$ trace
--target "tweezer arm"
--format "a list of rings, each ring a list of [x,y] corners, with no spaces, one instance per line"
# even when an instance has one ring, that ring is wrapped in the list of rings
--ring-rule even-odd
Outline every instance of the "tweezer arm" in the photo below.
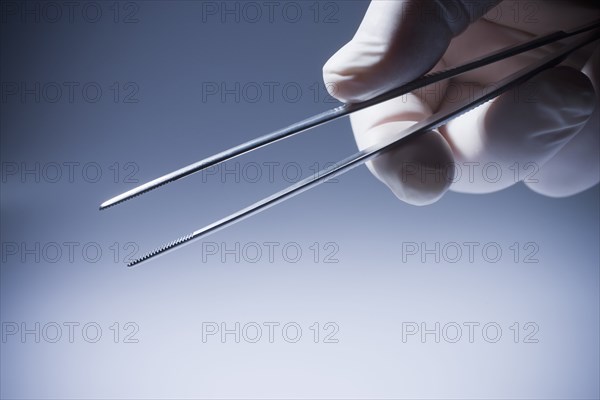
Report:
[[[401,138],[374,145],[364,150],[360,151],[336,164],[317,173],[315,177],[309,177],[275,194],[253,204],[216,222],[167,244],[129,263],[128,266],[133,266],[156,256],[163,254],[192,241],[208,235],[260,212],[305,191],[361,165],[394,146],[400,145],[407,141],[409,137],[419,135],[436,128],[457,117],[496,97],[506,91],[525,82],[542,71],[557,65],[565,59],[569,54],[599,38],[600,32],[594,32],[535,63],[517,72],[502,80],[488,93],[484,93],[473,100],[460,102],[449,109],[435,114],[415,124],[401,133]]]
[[[485,56],[458,66],[424,76],[366,101],[358,103],[345,104],[319,114],[310,117],[281,129],[249,141],[189,165],[139,186],[106,201],[99,206],[101,210],[110,207],[164,185],[220,163],[275,142],[292,136],[366,108],[370,107],[440,81],[457,76],[464,73],[539,47],[591,30],[600,26],[600,22],[594,22],[567,32],[560,31],[534,39],[519,45],[502,49]]]

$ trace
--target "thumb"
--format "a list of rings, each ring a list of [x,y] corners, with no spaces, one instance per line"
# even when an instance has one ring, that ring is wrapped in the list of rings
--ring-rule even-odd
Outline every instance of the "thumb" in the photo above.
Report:
[[[452,38],[462,32],[469,24],[497,4],[500,0],[486,0],[474,2],[467,0],[406,0],[398,1],[372,0],[361,24],[352,40],[344,46],[327,61],[323,68],[324,81],[331,95],[344,102],[357,102],[366,100],[418,77],[430,70],[442,57]]]

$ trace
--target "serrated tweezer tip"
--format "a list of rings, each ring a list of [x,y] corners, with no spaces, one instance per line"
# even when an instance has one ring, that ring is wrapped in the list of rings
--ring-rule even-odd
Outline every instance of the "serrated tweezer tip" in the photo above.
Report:
[[[140,257],[129,262],[127,264],[128,267],[132,267],[142,262],[166,252],[175,248],[191,240],[195,237],[195,234],[191,233],[193,234],[186,235],[164,245],[163,246],[145,254]]]

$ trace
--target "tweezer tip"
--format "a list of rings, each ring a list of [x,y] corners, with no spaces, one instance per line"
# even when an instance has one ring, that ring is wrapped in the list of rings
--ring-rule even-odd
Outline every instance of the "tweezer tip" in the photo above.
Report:
[[[113,197],[105,201],[99,206],[99,210],[103,210],[105,209],[121,203],[127,200],[132,197],[133,197],[137,196],[135,194],[131,194],[131,192],[130,191]]]
[[[114,206],[141,195],[164,185],[177,179],[169,176],[170,175],[166,175],[144,184],[127,191],[111,198],[102,203],[99,208],[101,210]]]
[[[113,197],[105,201],[100,205],[99,209],[102,210],[116,205],[124,202],[130,199],[138,196],[157,187],[162,185],[155,185],[148,187],[144,187],[144,185],[133,189]]]
[[[148,260],[156,256],[160,255],[177,247],[199,236],[197,233],[192,233],[179,238],[145,254],[138,258],[130,261],[127,263],[127,267],[132,267],[143,262]]]
[[[115,204],[111,201],[113,200],[111,199],[104,202],[99,206],[99,210],[103,210],[110,207]]]
[[[128,200],[128,198],[119,198],[115,197],[105,201],[99,206],[99,210],[101,211],[114,206]]]

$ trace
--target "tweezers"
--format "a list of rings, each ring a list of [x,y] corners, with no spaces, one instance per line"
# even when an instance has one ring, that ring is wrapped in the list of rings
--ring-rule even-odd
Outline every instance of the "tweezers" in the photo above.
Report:
[[[129,262],[127,266],[133,266],[175,249],[194,240],[199,239],[249,217],[338,176],[374,158],[392,147],[403,144],[408,138],[419,135],[436,128],[494,98],[508,90],[525,82],[539,73],[564,61],[568,55],[600,38],[600,20],[568,31],[559,31],[533,39],[515,46],[502,49],[463,64],[441,71],[425,75],[419,78],[366,101],[358,103],[347,103],[229,149],[160,177],[114,197],[99,205],[101,210],[115,205],[169,183],[246,153],[313,128],[432,84],[561,40],[586,33],[570,43],[564,45],[558,50],[501,80],[494,85],[492,89],[474,98],[456,103],[451,107],[428,117],[413,125],[399,134],[399,138],[376,144],[360,151],[319,172],[249,206],[211,224],[166,244]]]

